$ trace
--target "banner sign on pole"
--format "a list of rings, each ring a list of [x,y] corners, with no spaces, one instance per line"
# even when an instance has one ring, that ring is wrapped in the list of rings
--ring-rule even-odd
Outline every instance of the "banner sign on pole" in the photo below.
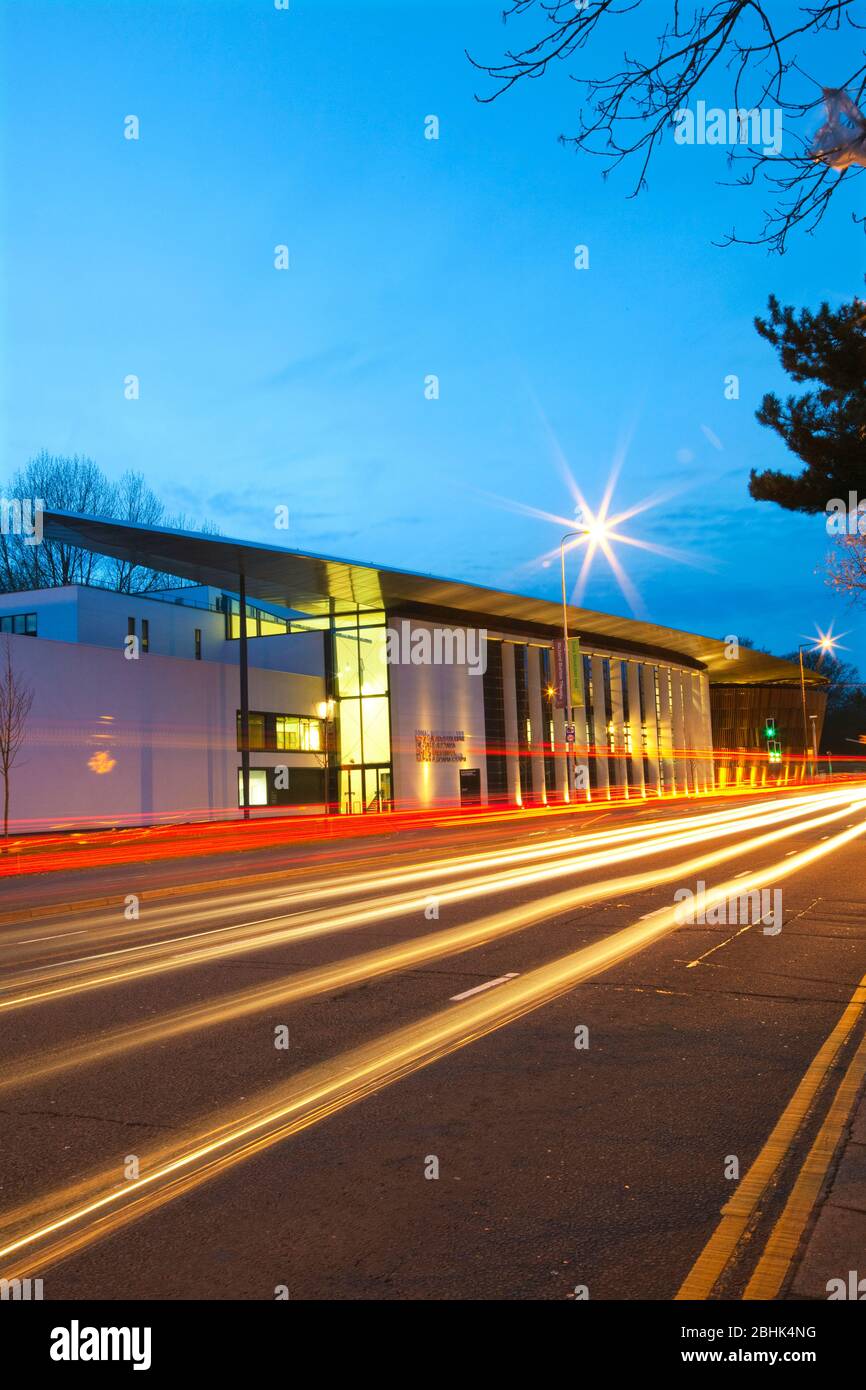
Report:
[[[554,656],[554,685],[555,689],[554,704],[556,708],[565,709],[567,699],[564,643],[563,639],[556,639],[553,644]]]
[[[584,696],[583,665],[579,638],[571,637],[569,641],[569,663],[572,705],[576,707],[584,707]]]

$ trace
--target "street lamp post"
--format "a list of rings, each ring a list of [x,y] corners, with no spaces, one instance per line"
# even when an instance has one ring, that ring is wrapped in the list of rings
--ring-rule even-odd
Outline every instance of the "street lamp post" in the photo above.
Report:
[[[567,795],[566,799],[570,802],[574,779],[573,777],[574,759],[567,736],[568,725],[572,723],[572,698],[569,650],[566,583],[565,570],[565,543],[569,540],[585,535],[585,529],[567,532],[562,538],[560,544],[561,576],[563,620],[563,654],[564,662],[566,707],[565,711],[566,725],[566,767]]]
[[[803,734],[803,743],[804,777],[808,753],[808,738],[806,698],[803,656],[804,644],[800,644],[798,649],[800,670],[802,706]]]
[[[820,651],[824,655],[828,653],[832,654],[838,639],[834,638],[831,633],[821,634],[819,641],[815,644],[799,644],[798,649],[800,671],[803,732],[803,748],[804,776],[808,754],[808,747],[809,741],[807,719],[807,710],[803,654],[803,650]],[[815,738],[815,726],[813,722],[813,749],[815,758],[817,761],[817,742]],[[814,720],[818,716],[810,716]]]
[[[335,751],[334,747],[335,735],[334,722],[335,702],[333,698],[329,698],[317,704],[316,711],[317,715],[322,725],[324,740],[324,747],[322,751],[325,798],[325,814],[329,816],[331,809],[331,776]],[[339,810],[338,803],[339,790],[334,806]]]

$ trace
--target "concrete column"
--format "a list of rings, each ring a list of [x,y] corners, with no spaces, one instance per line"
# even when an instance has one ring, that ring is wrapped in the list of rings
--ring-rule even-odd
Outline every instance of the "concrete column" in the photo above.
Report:
[[[625,738],[623,697],[620,659],[611,659],[610,664],[611,701],[614,736],[614,745],[617,751],[614,759],[616,784],[626,798],[629,794],[629,785],[627,761],[624,751]]]
[[[688,765],[685,753],[687,742],[684,708],[683,673],[675,667],[672,671],[672,727],[675,756],[675,777],[677,792],[689,793]]]
[[[692,722],[694,742],[696,753],[696,786],[699,791],[706,792],[709,785],[710,751],[706,738],[703,702],[704,676],[696,671],[691,677],[692,691]]]
[[[705,765],[705,787],[707,791],[712,791],[715,786],[715,764],[713,752],[713,737],[711,711],[711,699],[709,677],[705,672],[699,676],[699,684],[701,695],[701,705],[703,740],[704,747],[707,751],[707,757]]]
[[[648,774],[647,781],[647,793],[658,795],[660,788],[659,761],[659,734],[657,721],[654,672],[653,666],[641,663],[640,668],[640,678],[643,690],[647,739]]]
[[[503,640],[502,647],[503,692],[507,786],[509,802],[514,805],[520,804],[521,800],[519,769],[519,750],[517,717],[514,644]]]
[[[694,702],[694,675],[690,672],[682,672],[682,682],[687,756],[686,756],[689,790],[696,793],[700,788],[698,773],[698,752],[700,745],[700,732],[696,725]]]
[[[606,727],[607,723],[604,698],[604,681],[601,657],[593,655],[591,660],[593,691],[593,710],[595,730],[597,779],[597,791],[600,798],[609,797],[610,774],[607,753],[608,744]]]
[[[589,771],[589,756],[588,751],[589,737],[585,706],[574,706],[575,736],[576,740],[573,764],[575,771],[575,778],[580,781],[583,785],[572,789],[572,800],[580,802],[591,800],[591,791]]]
[[[671,794],[676,790],[674,761],[672,756],[673,734],[670,668],[661,665],[658,669],[659,691],[659,719],[660,759],[663,772],[665,794]]]
[[[631,661],[627,664],[627,680],[629,715],[629,724],[632,747],[630,775],[633,788],[636,795],[646,796],[646,789],[644,775],[643,745],[640,696],[641,690],[641,669],[637,662]]]
[[[546,801],[544,778],[544,745],[546,741],[545,723],[541,690],[540,649],[529,644],[527,653],[528,683],[528,699],[530,723],[530,745],[533,799],[540,805]]]
[[[242,814],[244,819],[250,819],[250,744],[249,721],[249,677],[246,602],[246,583],[245,576],[242,572],[239,576],[239,609],[240,617],[239,640],[240,714],[241,738],[241,778]]]

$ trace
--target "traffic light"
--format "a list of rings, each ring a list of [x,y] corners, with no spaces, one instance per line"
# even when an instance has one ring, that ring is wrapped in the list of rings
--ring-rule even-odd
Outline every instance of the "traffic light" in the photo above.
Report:
[[[770,763],[780,763],[782,760],[781,745],[778,740],[770,740],[768,743],[768,759]]]
[[[777,735],[775,717],[769,716],[765,719],[764,734],[765,738],[769,740],[775,739]]]

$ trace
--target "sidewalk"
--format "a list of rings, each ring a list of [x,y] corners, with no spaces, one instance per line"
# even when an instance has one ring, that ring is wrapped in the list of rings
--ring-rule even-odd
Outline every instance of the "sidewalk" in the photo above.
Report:
[[[816,1221],[805,1243],[795,1275],[784,1296],[789,1299],[828,1300],[833,1294],[838,1299],[866,1299],[866,1085],[862,1087],[834,1157],[835,1166]]]

